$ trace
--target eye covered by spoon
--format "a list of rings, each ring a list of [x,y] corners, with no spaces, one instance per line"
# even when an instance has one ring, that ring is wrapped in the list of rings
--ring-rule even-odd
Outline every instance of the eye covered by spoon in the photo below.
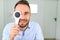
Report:
[[[21,14],[21,12],[16,10],[13,14],[13,16],[15,20],[15,24],[18,24]]]

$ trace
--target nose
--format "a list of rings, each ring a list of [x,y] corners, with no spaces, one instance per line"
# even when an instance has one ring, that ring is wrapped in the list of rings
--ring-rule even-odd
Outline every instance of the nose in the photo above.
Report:
[[[25,19],[25,15],[23,13],[21,16],[20,14],[20,19]]]

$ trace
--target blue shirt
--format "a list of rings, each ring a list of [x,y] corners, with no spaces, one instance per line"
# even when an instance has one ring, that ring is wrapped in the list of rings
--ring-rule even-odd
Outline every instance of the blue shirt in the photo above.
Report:
[[[44,40],[43,34],[42,33],[41,28],[38,23],[33,22],[29,22],[28,28],[24,31],[22,31],[13,39],[16,40]],[[14,23],[10,23],[6,25],[3,31],[3,35],[2,40],[8,40],[10,35],[10,31],[11,27],[15,24]]]

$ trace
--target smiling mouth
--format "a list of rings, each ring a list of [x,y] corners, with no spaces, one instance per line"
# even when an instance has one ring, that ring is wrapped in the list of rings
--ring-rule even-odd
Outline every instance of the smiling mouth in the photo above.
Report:
[[[27,21],[28,20],[22,19],[21,19],[18,21],[23,23]]]
[[[27,21],[20,21],[21,23],[25,23]]]

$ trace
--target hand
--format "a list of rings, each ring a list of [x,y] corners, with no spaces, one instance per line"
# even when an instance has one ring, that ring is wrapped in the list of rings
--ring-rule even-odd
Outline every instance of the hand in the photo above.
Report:
[[[8,39],[13,40],[14,40],[14,37],[19,34],[20,30],[18,25],[16,25],[12,26],[12,28],[10,30],[10,38]]]

